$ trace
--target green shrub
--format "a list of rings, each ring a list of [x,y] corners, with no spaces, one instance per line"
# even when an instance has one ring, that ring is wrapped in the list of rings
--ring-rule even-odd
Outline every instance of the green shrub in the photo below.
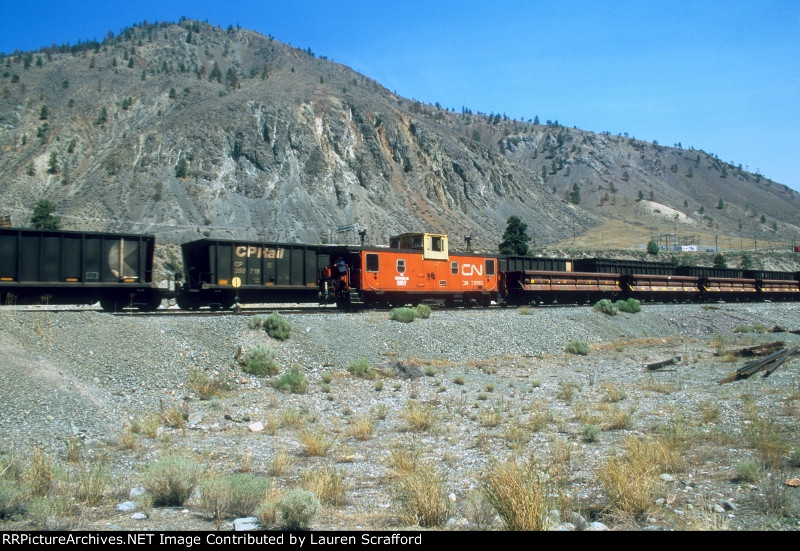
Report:
[[[291,325],[282,315],[276,312],[272,312],[263,322],[264,329],[269,336],[278,340],[285,340],[289,338],[291,330]]]
[[[597,441],[600,433],[600,428],[593,424],[589,424],[584,427],[583,432],[583,438],[584,442],[591,443]]]
[[[302,394],[307,390],[308,382],[301,366],[297,365],[293,365],[281,375],[281,377],[271,382],[272,386],[283,391],[295,394]]]
[[[280,498],[276,505],[282,516],[283,527],[290,530],[296,530],[307,529],[322,507],[317,497],[311,491],[295,489],[289,492]]]
[[[369,360],[365,358],[359,358],[352,363],[348,368],[348,372],[358,377],[372,380],[376,378],[378,374],[377,370],[374,368]]]
[[[265,317],[258,315],[254,315],[247,321],[249,329],[259,329],[263,328]]]
[[[275,353],[273,349],[264,345],[255,345],[249,349],[244,358],[243,370],[247,373],[261,377],[271,376],[275,375],[279,372],[280,368],[275,359]]]
[[[631,298],[626,299],[628,300],[618,300],[614,305],[619,311],[627,313],[638,313],[641,309],[639,300]]]
[[[228,507],[228,512],[231,517],[245,517],[253,515],[253,514],[263,500],[268,486],[268,481],[253,474],[243,473],[237,473],[225,477],[224,479],[230,496]]]
[[[761,469],[758,463],[752,460],[746,460],[739,463],[736,467],[737,479],[742,482],[755,483],[761,478]]]
[[[574,340],[569,342],[565,348],[565,351],[568,353],[578,355],[588,355],[589,351],[589,344],[583,341]]]
[[[403,308],[393,308],[390,312],[390,319],[396,321],[407,323],[413,322],[417,314],[415,310],[411,308],[401,307]]]
[[[616,315],[619,309],[608,299],[601,299],[593,306],[594,310],[601,312],[608,315]]]
[[[144,475],[143,485],[151,496],[154,506],[181,506],[188,500],[195,488],[202,473],[200,465],[193,460],[178,454],[170,454],[159,460],[145,470]]]
[[[11,519],[16,515],[24,514],[27,497],[24,491],[16,481],[0,479],[0,519]]]
[[[431,308],[424,304],[418,304],[415,309],[415,313],[418,318],[426,319],[430,317],[431,312]]]

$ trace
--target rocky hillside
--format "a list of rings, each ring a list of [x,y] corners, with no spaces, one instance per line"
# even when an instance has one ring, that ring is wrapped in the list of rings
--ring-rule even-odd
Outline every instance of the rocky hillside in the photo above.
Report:
[[[625,235],[631,247],[654,233],[722,234],[734,240],[790,242],[800,234],[800,193],[702,151],[561,127],[557,122],[516,121],[499,114],[474,113],[464,106],[459,112],[402,98],[349,68],[251,31],[231,27],[226,30],[189,20],[174,24],[141,24],[101,41],[4,55],[0,60],[0,208],[11,214],[17,224],[26,223],[33,203],[45,197],[55,203],[66,228],[154,232],[163,241],[183,241],[205,235],[311,242],[348,238],[332,232],[337,226],[355,224],[367,230],[367,243],[384,244],[389,235],[406,231],[444,231],[456,237],[471,234],[475,248],[494,250],[511,214],[525,219],[539,246],[594,233]]]

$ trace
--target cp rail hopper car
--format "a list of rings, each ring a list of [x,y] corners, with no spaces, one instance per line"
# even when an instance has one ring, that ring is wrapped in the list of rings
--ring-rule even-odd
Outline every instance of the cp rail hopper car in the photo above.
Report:
[[[261,303],[314,302],[318,301],[317,280],[320,268],[331,264],[330,247],[322,245],[309,245],[278,243],[262,243],[227,240],[203,239],[182,244],[185,281],[177,291],[176,301],[180,308],[192,310],[205,306],[215,309],[228,309],[236,303]]]

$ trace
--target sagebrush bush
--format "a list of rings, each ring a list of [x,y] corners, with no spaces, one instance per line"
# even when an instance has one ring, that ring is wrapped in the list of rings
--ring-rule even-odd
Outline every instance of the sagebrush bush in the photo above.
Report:
[[[280,368],[275,359],[275,351],[270,347],[263,345],[255,345],[249,349],[244,357],[243,366],[244,371],[250,374],[261,377],[271,376],[275,375],[279,372]]]
[[[290,530],[302,530],[308,528],[321,509],[321,505],[319,500],[311,491],[295,489],[287,493],[280,498],[276,504],[277,508],[281,512],[282,523],[283,527]]]
[[[637,313],[641,311],[640,301],[631,297],[626,300],[618,300],[614,305],[619,311],[627,313]]]
[[[413,321],[416,317],[417,313],[414,309],[405,307],[399,308],[393,308],[390,312],[390,319],[396,321],[405,323],[409,323]]]
[[[301,394],[306,392],[308,386],[308,382],[301,366],[297,365],[294,365],[287,370],[277,379],[271,382],[272,386],[280,390],[294,394]]]
[[[265,317],[258,315],[254,315],[247,321],[249,329],[259,329],[263,328],[264,322]]]
[[[285,340],[289,338],[291,330],[291,325],[282,315],[276,312],[274,312],[266,317],[263,322],[263,326],[267,334],[271,337],[278,340]]]
[[[612,303],[610,299],[601,299],[593,306],[594,310],[601,312],[608,315],[616,315],[619,309]]]
[[[253,515],[264,498],[269,485],[268,481],[255,475],[247,473],[238,473],[224,477],[224,481],[229,498],[228,497],[227,512],[230,517],[247,517]]]
[[[585,341],[574,340],[569,342],[565,348],[565,351],[568,353],[578,355],[588,355],[589,351],[589,345]]]
[[[365,358],[359,358],[352,363],[348,368],[348,372],[358,377],[372,380],[376,378],[379,372],[374,368],[369,360]]]
[[[430,317],[431,313],[431,308],[427,305],[420,303],[415,308],[415,313],[417,318],[426,319]]]
[[[179,454],[168,454],[144,470],[143,485],[151,497],[154,506],[181,506],[189,499],[197,484],[202,473],[200,465],[191,459]]]

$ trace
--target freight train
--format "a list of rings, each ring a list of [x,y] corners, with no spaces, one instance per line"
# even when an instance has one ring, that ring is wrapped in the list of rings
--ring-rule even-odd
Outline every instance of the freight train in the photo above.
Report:
[[[182,244],[183,270],[170,289],[159,288],[153,276],[155,237],[149,235],[1,228],[0,233],[0,304],[96,304],[109,312],[132,308],[148,311],[156,310],[165,299],[173,299],[182,310],[228,309],[237,304],[270,303],[308,303],[335,304],[341,308],[380,308],[425,302],[454,307],[592,303],[602,298],[666,302],[687,301],[800,301],[800,272],[787,272],[678,266],[666,263],[601,259],[571,259],[450,252],[447,235],[431,233],[406,233],[392,238],[389,247],[263,243],[213,239],[202,239]]]

